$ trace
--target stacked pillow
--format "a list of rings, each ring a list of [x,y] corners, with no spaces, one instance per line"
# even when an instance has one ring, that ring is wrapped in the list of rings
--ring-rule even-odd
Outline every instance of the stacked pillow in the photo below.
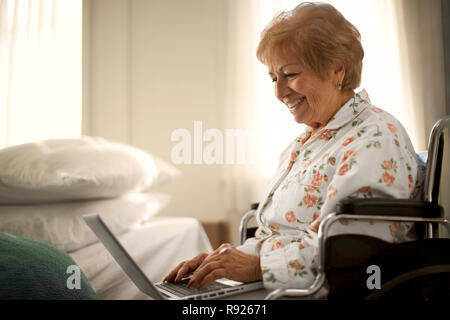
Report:
[[[168,195],[152,192],[153,188],[176,178],[180,174],[177,169],[155,156],[134,147],[93,137],[83,137],[78,139],[62,139],[41,141],[0,149],[0,232],[5,232],[47,243],[67,252],[79,249],[96,241],[95,235],[90,231],[82,219],[82,215],[95,212],[99,213],[115,234],[123,234],[135,225],[147,220],[167,204],[170,199]]]

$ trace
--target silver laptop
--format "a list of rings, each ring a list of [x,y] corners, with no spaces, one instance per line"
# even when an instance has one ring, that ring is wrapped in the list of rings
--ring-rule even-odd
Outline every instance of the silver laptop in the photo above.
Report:
[[[190,278],[186,278],[177,283],[161,282],[153,284],[128,253],[113,234],[98,214],[89,214],[83,216],[84,220],[96,235],[127,275],[142,292],[153,299],[171,299],[182,300],[205,299],[219,299],[223,297],[241,294],[245,292],[257,290],[263,288],[263,282],[261,281],[250,283],[243,283],[223,278],[218,280],[199,291],[199,290],[193,287],[188,288],[187,284]]]

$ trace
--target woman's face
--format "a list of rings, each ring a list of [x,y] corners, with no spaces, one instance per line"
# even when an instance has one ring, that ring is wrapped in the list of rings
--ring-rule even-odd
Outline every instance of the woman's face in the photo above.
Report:
[[[269,66],[269,74],[274,84],[274,88],[276,97],[285,104],[293,115],[296,122],[308,125],[314,132],[325,126],[332,117],[347,100],[348,100],[338,88],[338,83],[342,83],[345,71],[341,70],[337,71],[331,70],[324,80],[309,69],[294,59],[274,59]]]

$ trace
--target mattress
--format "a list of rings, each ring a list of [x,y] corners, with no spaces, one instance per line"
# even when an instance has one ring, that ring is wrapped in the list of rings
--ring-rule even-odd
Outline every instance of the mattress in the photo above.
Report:
[[[156,282],[161,281],[168,272],[182,261],[193,257],[201,252],[211,251],[212,247],[202,226],[196,219],[186,217],[155,217],[144,224],[117,237],[120,242],[151,281]],[[83,271],[100,299],[113,300],[147,299],[148,297],[140,291],[122,270],[102,244],[98,242],[91,245],[70,253],[70,255]]]

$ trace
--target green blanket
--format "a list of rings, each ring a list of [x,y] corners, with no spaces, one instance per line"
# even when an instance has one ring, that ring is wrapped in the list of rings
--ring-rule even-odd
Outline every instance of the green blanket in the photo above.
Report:
[[[0,299],[60,299],[64,300],[71,299],[99,299],[90,285],[85,275],[68,254],[60,250],[43,243],[5,233],[0,233]]]

